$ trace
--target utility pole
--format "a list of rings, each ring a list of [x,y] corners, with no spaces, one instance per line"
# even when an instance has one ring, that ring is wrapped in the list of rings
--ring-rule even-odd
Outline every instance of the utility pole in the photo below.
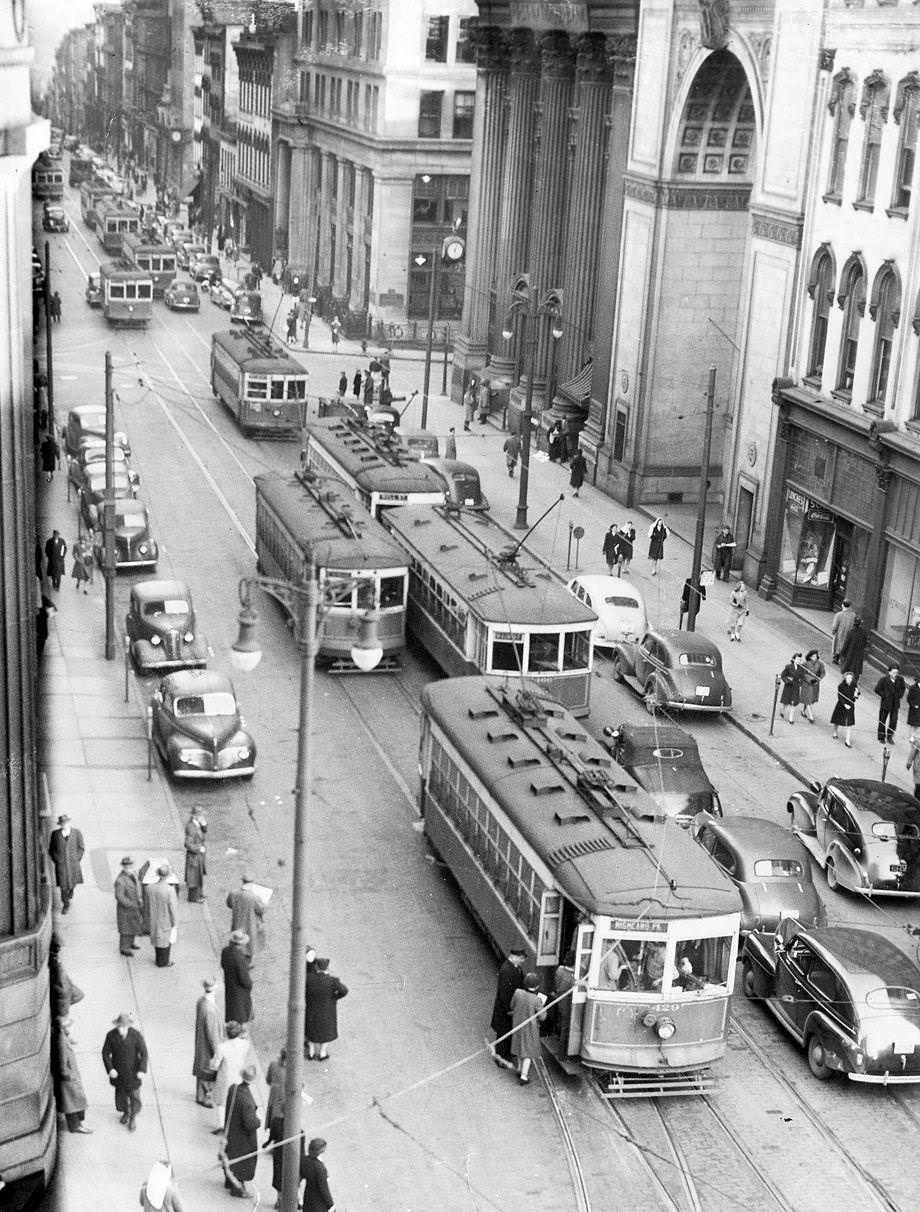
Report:
[[[447,392],[448,362],[448,358],[450,347],[450,324],[445,325],[442,373],[442,381],[441,394],[446,396]]]
[[[687,616],[687,631],[695,631],[695,622],[700,602],[699,592],[706,517],[707,496],[709,477],[711,444],[714,410],[716,371],[715,365],[710,365],[709,370],[706,413],[701,464],[701,478],[692,565],[690,576],[690,589]]]
[[[527,530],[529,471],[532,431],[534,377],[538,339],[538,314],[535,295],[524,315],[524,324],[529,327],[528,338],[527,380],[524,411],[521,420],[521,470],[519,480],[519,494],[514,529]]]
[[[437,290],[438,263],[440,254],[439,248],[434,247],[431,253],[431,270],[428,311],[428,319],[421,418],[421,429],[426,429],[427,425],[429,394],[431,371],[433,336]]]
[[[105,630],[105,659],[111,661],[115,659],[116,653],[114,620],[115,570],[115,510],[114,487],[114,396],[112,384],[112,359],[110,351],[105,352],[105,491],[103,508],[104,526]]]

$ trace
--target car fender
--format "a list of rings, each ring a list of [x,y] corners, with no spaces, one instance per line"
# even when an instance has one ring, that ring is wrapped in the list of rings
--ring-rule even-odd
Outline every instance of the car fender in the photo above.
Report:
[[[146,639],[139,639],[132,642],[131,649],[131,654],[136,668],[140,670],[157,667],[157,648]]]
[[[816,796],[808,792],[800,791],[792,794],[787,803],[787,811],[791,816],[791,826],[794,831],[800,831],[810,836],[816,836],[816,816],[818,804],[818,800]]]
[[[635,643],[618,643],[613,646],[611,655],[619,660],[620,667],[624,676],[631,677],[635,677],[636,655],[637,649]]]
[[[748,964],[754,975],[758,997],[767,998],[774,996],[775,992],[776,960],[772,945],[767,946],[762,936],[752,933],[747,937],[741,952],[742,965]]]
[[[852,891],[869,891],[870,888],[859,860],[853,856],[839,840],[834,839],[825,852],[825,866],[832,861],[834,865],[839,885]]]
[[[849,1067],[846,1062],[848,1042],[838,1026],[823,1010],[815,1009],[807,1018],[804,1025],[803,1036],[806,1041],[812,1036],[817,1036],[825,1050],[825,1062],[829,1068],[839,1071],[846,1071]]]

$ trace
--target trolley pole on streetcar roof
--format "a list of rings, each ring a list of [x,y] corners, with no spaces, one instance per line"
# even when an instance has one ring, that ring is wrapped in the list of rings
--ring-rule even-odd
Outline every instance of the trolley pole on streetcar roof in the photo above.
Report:
[[[52,327],[50,311],[50,281],[51,277],[50,244],[46,239],[45,244],[45,265],[43,299],[45,317],[46,339],[47,417],[48,432],[53,436],[55,431],[54,420],[53,354]]]
[[[105,352],[105,490],[103,511],[104,523],[105,632],[105,659],[111,661],[115,659],[116,653],[114,619],[115,564],[115,539],[114,530],[115,510],[114,487],[114,400],[112,384],[112,359],[110,351]]]
[[[690,581],[690,591],[688,597],[687,630],[691,632],[695,631],[695,622],[700,603],[700,584],[706,513],[714,407],[716,372],[716,365],[710,365],[708,379],[706,413],[701,468],[699,499]]]

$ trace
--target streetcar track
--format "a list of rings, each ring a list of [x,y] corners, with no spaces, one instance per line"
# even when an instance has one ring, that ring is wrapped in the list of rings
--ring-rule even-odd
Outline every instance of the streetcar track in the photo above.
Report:
[[[786,1212],[797,1212],[796,1206],[788,1200],[780,1187],[769,1178],[760,1162],[753,1155],[741,1138],[738,1132],[717,1109],[711,1096],[703,1096],[702,1102],[721,1126],[740,1154],[779,1208]]]
[[[561,1106],[558,1090],[543,1059],[536,1059],[533,1065],[543,1081],[558,1128],[563,1140],[565,1156],[571,1179],[577,1212],[592,1212],[592,1206],[586,1178],[577,1147]]]

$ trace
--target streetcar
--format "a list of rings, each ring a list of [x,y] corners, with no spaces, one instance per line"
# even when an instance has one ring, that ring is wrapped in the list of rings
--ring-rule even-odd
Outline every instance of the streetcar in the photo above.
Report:
[[[63,171],[59,162],[51,160],[44,152],[38,156],[32,167],[32,196],[34,200],[43,202],[54,201],[59,201],[63,200],[64,184]]]
[[[131,203],[119,197],[112,196],[100,199],[96,207],[96,233],[105,251],[110,254],[121,255],[124,251],[124,240],[126,235],[140,233],[140,218],[138,209]]]
[[[485,513],[466,513],[442,506],[387,509],[381,520],[410,558],[408,625],[413,634],[448,675],[505,674],[538,682],[551,695],[575,713],[588,713],[593,662],[592,630],[597,618],[591,609],[573,597],[549,566],[516,542],[513,536]]]
[[[99,218],[98,208],[104,200],[117,197],[113,187],[95,174],[83,182],[80,188],[80,197],[81,215],[87,226],[94,230],[98,230]]]
[[[291,358],[283,347],[273,342],[268,333],[247,328],[213,333],[211,356],[211,389],[233,415],[241,430],[249,436],[295,440],[300,438],[306,409],[307,373],[300,363]]]
[[[374,516],[379,516],[381,509],[399,505],[433,505],[446,503],[475,510],[488,510],[488,502],[482,491],[478,473],[471,465],[452,460],[440,460],[431,464],[423,461],[389,428],[367,428],[346,416],[331,416],[308,422],[304,428],[304,458],[307,465],[322,474],[331,474],[342,480]]]
[[[302,586],[310,564],[321,593],[335,585],[336,601],[325,609],[318,650],[333,672],[350,672],[356,668],[349,655],[357,637],[360,614],[373,610],[379,614],[377,634],[385,656],[376,669],[380,672],[400,669],[399,654],[405,646],[406,606],[408,571],[405,554],[378,522],[366,514],[335,479],[317,476],[310,471],[288,476],[273,471],[256,475],[256,549],[259,571],[293,586]],[[298,613],[283,593],[276,595],[294,617]]]
[[[68,182],[71,187],[78,186],[91,179],[95,173],[95,166],[92,156],[83,156],[76,154],[72,154],[70,159],[69,168]]]
[[[153,281],[147,272],[138,269],[124,257],[113,261],[102,263],[99,272],[99,289],[103,315],[113,326],[143,327],[153,316]]]
[[[696,1094],[714,1087],[711,1066],[724,1057],[739,933],[741,903],[736,888],[676,822],[643,820],[632,811],[644,792],[611,762],[610,757],[567,711],[547,698],[539,686],[476,676],[431,683],[422,692],[419,801],[428,842],[453,875],[468,906],[498,953],[522,948],[545,993],[572,986],[556,1007],[555,1031],[543,1041],[567,1071],[591,1070],[607,1098]]]
[[[137,268],[146,272],[153,281],[154,297],[161,298],[167,287],[175,280],[177,272],[176,252],[172,246],[156,241],[152,241],[139,231],[126,233],[123,238],[123,255]]]

